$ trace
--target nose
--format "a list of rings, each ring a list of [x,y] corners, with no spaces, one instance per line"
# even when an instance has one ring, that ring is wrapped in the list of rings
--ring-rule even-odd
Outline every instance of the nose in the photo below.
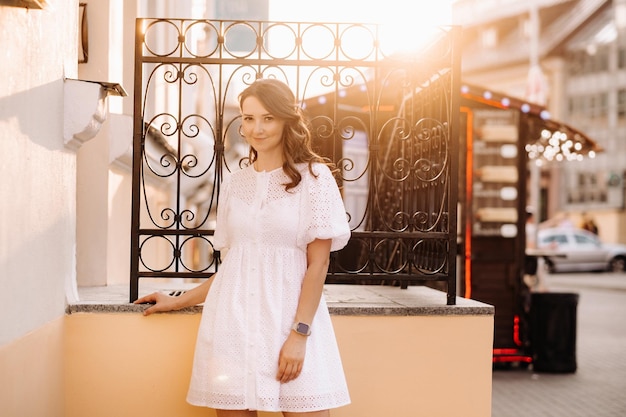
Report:
[[[263,124],[264,123],[260,120],[254,123],[254,125],[253,129],[254,133],[262,133],[264,129]]]

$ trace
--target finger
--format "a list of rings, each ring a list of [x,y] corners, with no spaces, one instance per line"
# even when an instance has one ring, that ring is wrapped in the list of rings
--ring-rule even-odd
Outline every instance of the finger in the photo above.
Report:
[[[283,373],[282,377],[280,380],[281,383],[285,383],[289,381],[289,364],[286,369]]]
[[[293,368],[290,378],[290,380],[295,380],[300,374],[300,370],[299,372],[298,365],[296,364],[294,364],[292,370]]]
[[[279,381],[282,381],[284,377],[286,365],[286,363],[282,361],[279,361],[279,365],[278,370],[276,375],[276,379]]]
[[[279,371],[277,379],[281,382],[283,383],[288,381],[289,380],[290,372],[291,372],[290,365],[287,361],[282,361],[280,368],[279,366]]]
[[[141,304],[146,303],[147,296],[143,297],[142,297],[138,299],[133,302],[135,304]]]
[[[156,295],[153,293],[148,295],[147,295],[140,298],[133,302],[135,304],[154,303],[156,299]]]
[[[277,380],[282,383],[283,381],[284,383],[285,377],[285,373],[283,372],[284,373],[279,373],[277,376]]]
[[[299,362],[294,364],[294,370],[292,379],[296,379],[301,374],[302,368],[302,362]]]
[[[155,304],[150,307],[146,308],[143,312],[144,316],[147,316],[157,312],[161,311],[161,308],[159,306]]]
[[[283,379],[282,382],[288,382],[292,380],[297,376],[296,374],[297,368],[295,364],[292,364],[288,365]]]

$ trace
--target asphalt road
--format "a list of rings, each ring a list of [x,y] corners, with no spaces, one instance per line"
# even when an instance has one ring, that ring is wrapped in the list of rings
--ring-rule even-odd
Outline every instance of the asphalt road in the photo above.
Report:
[[[577,309],[577,337],[576,341],[577,371],[569,374],[535,373],[532,368],[524,369],[495,370],[493,374],[492,407],[492,417],[626,417],[626,274],[601,273],[547,274],[543,280],[544,289],[551,292],[579,293]]]

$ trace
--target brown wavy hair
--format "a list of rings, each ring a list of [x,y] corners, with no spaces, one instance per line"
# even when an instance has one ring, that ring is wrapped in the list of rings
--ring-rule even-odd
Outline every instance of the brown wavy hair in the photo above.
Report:
[[[282,146],[284,161],[282,168],[291,181],[285,185],[287,191],[297,186],[302,178],[295,165],[299,163],[308,163],[310,173],[315,176],[311,166],[317,162],[326,164],[334,174],[336,170],[327,158],[324,158],[313,151],[311,143],[311,133],[301,108],[297,104],[294,94],[286,84],[276,79],[258,79],[239,94],[239,105],[241,110],[245,98],[254,97],[258,99],[266,110],[275,117],[285,122],[282,139]],[[258,158],[257,151],[251,146],[248,161],[251,166]]]

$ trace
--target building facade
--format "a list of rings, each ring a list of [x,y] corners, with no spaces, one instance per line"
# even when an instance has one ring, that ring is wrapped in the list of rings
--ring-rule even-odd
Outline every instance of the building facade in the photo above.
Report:
[[[626,216],[624,209],[626,138],[626,33],[626,5],[625,1],[581,0],[574,1],[552,0],[517,1],[513,0],[484,1],[478,0],[459,0],[453,4],[453,20],[464,27],[463,80],[545,105],[553,117],[570,124],[595,140],[603,151],[581,161],[562,161],[539,158],[531,162],[528,172],[537,171],[535,200],[527,203],[538,208],[539,220],[545,220],[564,212],[572,215],[575,221],[584,212],[589,212],[600,226],[600,237],[607,241],[624,241],[626,234]]]

